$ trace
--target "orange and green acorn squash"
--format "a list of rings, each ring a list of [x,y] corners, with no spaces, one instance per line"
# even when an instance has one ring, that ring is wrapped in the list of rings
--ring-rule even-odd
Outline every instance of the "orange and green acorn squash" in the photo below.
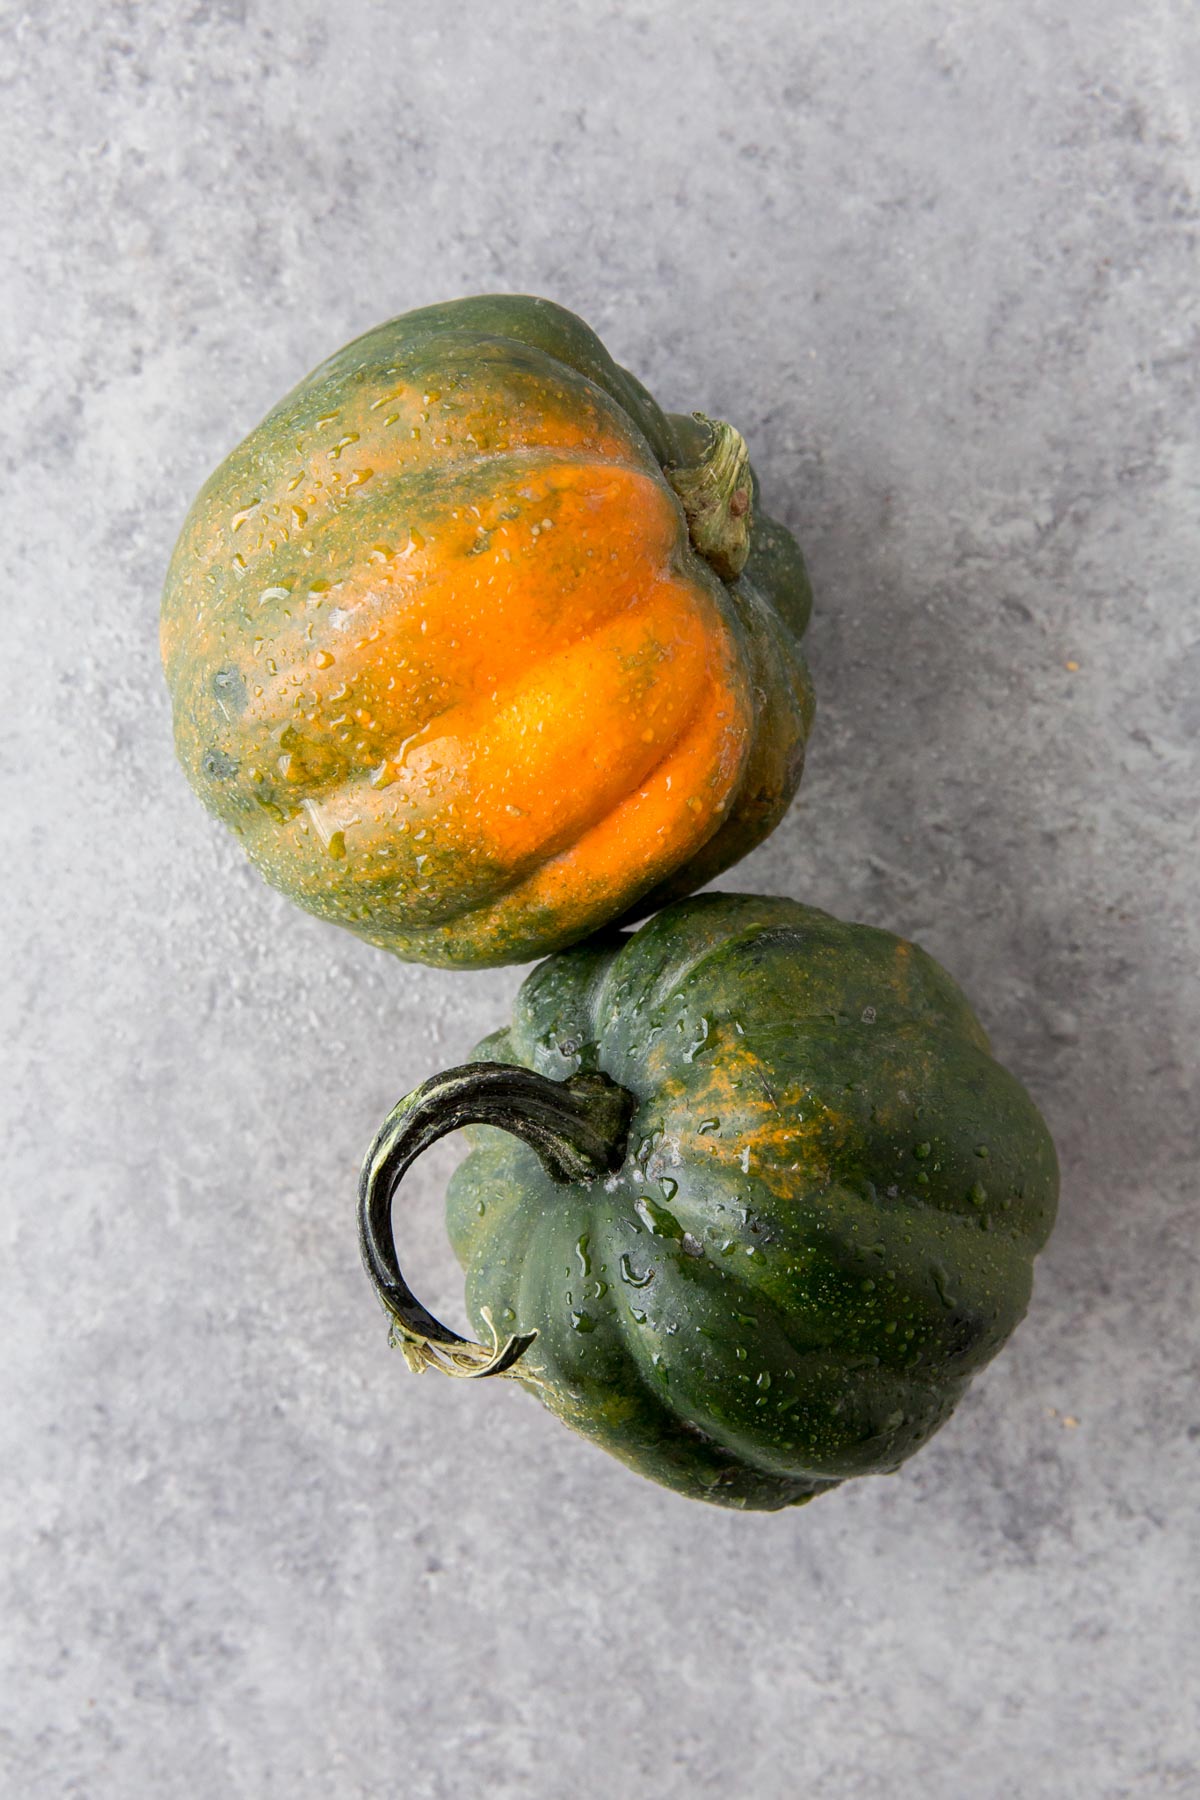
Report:
[[[991,1055],[986,1035],[951,977],[913,943],[780,898],[715,893],[668,907],[632,936],[612,932],[547,960],[522,985],[512,1026],[480,1044],[475,1062],[428,1081],[392,1111],[366,1158],[359,1191],[363,1258],[411,1366],[470,1376],[510,1374],[564,1421],[644,1475],[685,1495],[733,1507],[772,1510],[806,1501],[852,1476],[893,1471],[944,1423],[972,1377],[1000,1348],[1027,1309],[1034,1259],[1053,1226],[1059,1181],[1053,1141],[1027,1092]],[[467,1308],[480,1344],[442,1325],[414,1298],[398,1267],[390,1217],[393,1189],[422,1148],[463,1125],[474,1147],[451,1181],[447,1226],[467,1278]]]
[[[394,319],[340,350],[283,400],[213,474],[191,508],[173,557],[163,599],[162,644],[181,762],[204,803],[237,834],[264,878],[304,907],[407,959],[464,967],[528,960],[700,886],[745,854],[779,822],[800,778],[812,696],[799,645],[811,604],[802,557],[790,535],[761,511],[743,440],[728,424],[665,414],[577,317],[542,299],[494,295],[435,306]]]

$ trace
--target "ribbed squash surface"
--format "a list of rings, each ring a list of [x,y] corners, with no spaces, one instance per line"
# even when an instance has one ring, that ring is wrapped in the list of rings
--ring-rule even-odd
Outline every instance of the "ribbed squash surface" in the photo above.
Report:
[[[798,642],[809,611],[803,564],[789,535],[755,510],[749,559],[739,579],[724,582],[698,553],[664,468],[680,455],[677,428],[573,316],[540,301],[503,297],[437,307],[393,321],[347,347],[300,385],[215,472],[191,509],[172,562],[163,604],[162,643],[182,764],[208,806],[236,831],[265,878],[307,908],[404,957],[458,966],[520,961],[571,942],[632,908],[698,886],[758,842],[782,815],[799,777],[812,700]]]

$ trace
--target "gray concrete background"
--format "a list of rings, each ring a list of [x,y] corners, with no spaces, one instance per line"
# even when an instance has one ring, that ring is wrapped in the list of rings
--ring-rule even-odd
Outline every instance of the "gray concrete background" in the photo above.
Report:
[[[0,5],[4,194],[3,768],[7,924],[0,1623],[0,1789],[23,1799],[642,1796],[747,1800],[1110,1800],[1200,1793],[1197,1482],[1197,740],[1200,733],[1197,20],[1188,0],[893,0],[528,4],[184,0],[154,5]],[[381,317],[440,298],[494,288],[540,291],[581,311],[670,408],[702,406],[743,426],[774,506],[804,540],[819,595],[810,648],[821,709],[805,791],[776,838],[723,884],[778,890],[915,935],[957,974],[1054,1127],[1066,1176],[1063,1209],[1026,1324],[944,1433],[898,1477],[853,1485],[797,1514],[744,1518],[674,1500],[571,1437],[519,1391],[409,1377],[357,1268],[351,1205],[358,1156],[390,1101],[504,1018],[519,972],[451,976],[393,963],[270,895],[192,798],[173,762],[155,632],[162,569],[192,491],[232,444],[312,363]],[[443,1145],[414,1176],[406,1228],[417,1291],[453,1313],[458,1287],[437,1212],[454,1149]]]

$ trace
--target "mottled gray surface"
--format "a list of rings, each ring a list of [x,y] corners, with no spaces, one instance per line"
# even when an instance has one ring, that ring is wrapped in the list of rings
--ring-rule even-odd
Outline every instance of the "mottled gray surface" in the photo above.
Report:
[[[4,195],[4,809],[9,900],[0,1519],[0,1789],[23,1799],[642,1796],[736,1800],[1110,1800],[1200,1793],[1197,1711],[1197,743],[1200,725],[1197,24],[1191,0],[850,0],[836,12],[787,0],[435,4],[45,1],[0,7]],[[724,884],[775,889],[914,934],[956,973],[1051,1120],[1066,1171],[1063,1211],[1026,1324],[939,1439],[898,1477],[852,1486],[793,1515],[739,1517],[673,1499],[573,1439],[518,1390],[409,1377],[357,1267],[350,1212],[357,1157],[390,1100],[503,1019],[518,972],[453,976],[394,964],[268,894],[192,798],[174,764],[156,646],[157,588],[184,506],[213,463],[303,371],[352,334],[409,306],[490,287],[538,290],[580,310],[668,405],[732,416],[749,437],[770,497],[807,546],[820,598],[810,645],[821,711],[805,793],[774,840]],[[407,1227],[417,1290],[453,1310],[457,1288],[436,1205],[455,1151],[444,1145],[414,1175]]]

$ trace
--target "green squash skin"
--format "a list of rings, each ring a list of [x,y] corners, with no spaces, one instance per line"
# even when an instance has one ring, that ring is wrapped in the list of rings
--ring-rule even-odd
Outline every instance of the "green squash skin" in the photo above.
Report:
[[[471,1127],[472,1150],[451,1180],[447,1229],[467,1276],[467,1308],[479,1334],[538,1331],[515,1373],[557,1416],[644,1475],[694,1499],[761,1511],[802,1503],[851,1476],[893,1471],[944,1423],[973,1375],[998,1351],[1028,1307],[1034,1258],[1053,1226],[1059,1180],[1053,1141],[1027,1093],[991,1056],[985,1034],[953,980],[914,944],[783,899],[713,893],[666,909],[631,937],[613,934],[546,961],[522,986],[512,1027],[484,1041],[476,1058],[523,1065],[556,1079],[598,1067],[637,1098],[626,1161],[614,1176],[575,1186],[552,1181],[532,1151],[495,1127]]]
[[[633,919],[708,882],[763,840],[784,816],[800,780],[813,713],[812,683],[799,645],[811,611],[811,592],[801,553],[786,529],[759,510],[755,476],[750,553],[739,578],[725,583],[690,548],[683,525],[680,561],[716,603],[757,706],[743,766],[725,815],[685,861],[671,872],[630,867],[621,893],[579,891],[565,904],[548,905],[507,871],[453,843],[430,842],[420,875],[379,862],[380,852],[328,851],[308,826],[305,808],[323,805],[330,792],[368,789],[374,765],[395,746],[347,723],[345,747],[299,719],[268,729],[250,721],[249,699],[275,643],[294,628],[298,595],[311,583],[337,584],[361,557],[363,545],[392,537],[398,516],[432,539],[448,504],[483,503],[499,478],[492,466],[432,468],[340,492],[330,513],[289,528],[285,477],[310,449],[354,425],[355,456],[385,468],[387,413],[376,409],[398,380],[444,390],[445,430],[454,430],[456,396],[485,393],[513,417],[548,407],[602,420],[629,445],[629,457],[670,492],[665,470],[681,460],[695,424],[663,413],[638,380],[616,364],[584,321],[542,298],[501,295],[464,299],[408,313],[361,336],[315,370],[262,421],[210,477],[189,512],[173,556],[163,595],[163,640],[178,757],[201,800],[237,837],[264,879],[307,910],[406,960],[464,969],[535,960],[619,918]],[[240,571],[229,552],[243,541],[229,534],[255,495],[265,495],[283,516]]]

